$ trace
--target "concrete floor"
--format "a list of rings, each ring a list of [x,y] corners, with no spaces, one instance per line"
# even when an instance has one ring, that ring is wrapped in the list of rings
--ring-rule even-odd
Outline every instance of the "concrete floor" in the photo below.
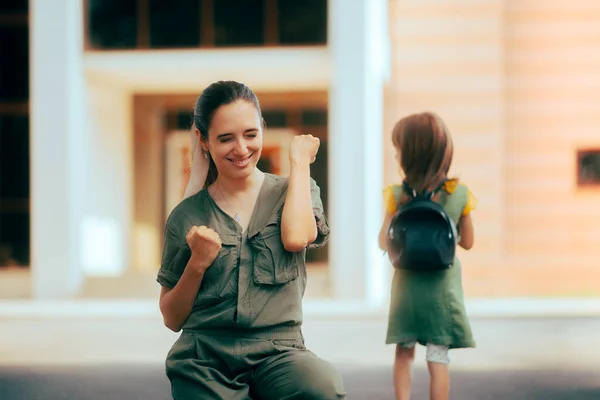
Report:
[[[168,398],[168,387],[163,368],[165,355],[177,336],[163,327],[159,316],[133,319],[119,318],[2,318],[0,324],[0,399],[5,400],[38,399],[151,399]],[[478,348],[451,351],[452,390],[454,399],[600,399],[600,318],[565,318],[489,319],[479,318],[472,321]],[[350,399],[392,399],[391,372],[393,347],[384,345],[385,320],[379,317],[345,318],[325,318],[311,317],[305,323],[304,332],[308,347],[322,357],[332,361],[343,371]],[[427,398],[427,381],[423,348],[418,348],[415,366],[414,399]],[[141,396],[153,387],[151,397]]]

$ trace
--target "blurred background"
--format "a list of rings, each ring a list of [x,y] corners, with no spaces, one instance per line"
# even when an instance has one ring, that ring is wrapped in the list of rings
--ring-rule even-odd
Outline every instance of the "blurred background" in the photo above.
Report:
[[[0,322],[0,363],[8,368],[37,365],[56,372],[60,365],[145,365],[162,380],[161,364],[175,336],[163,327],[157,302],[159,288],[156,282],[165,219],[182,196],[190,169],[189,128],[195,98],[215,80],[239,80],[257,93],[268,126],[260,169],[284,176],[288,171],[287,147],[294,134],[311,133],[322,140],[311,174],[319,186],[332,231],[328,246],[308,254],[310,278],[305,300],[307,342],[321,354],[358,372],[368,383],[350,387],[379,389],[350,398],[390,398],[393,348],[383,346],[392,269],[377,247],[384,187],[400,180],[390,137],[394,122],[408,113],[432,110],[444,118],[455,140],[454,173],[469,186],[480,202],[474,216],[477,239],[473,250],[461,253],[465,294],[480,348],[456,353],[457,371],[485,370],[485,390],[469,386],[472,375],[457,375],[459,398],[600,398],[600,389],[583,379],[600,361],[588,348],[600,345],[600,70],[600,4],[595,0],[169,0],[1,0],[0,5]],[[0,388],[21,397],[28,374],[1,375]],[[584,371],[565,376],[548,366]],[[519,386],[524,369],[538,375]],[[426,393],[425,375],[417,375],[420,393]],[[538,377],[541,392],[527,391]],[[160,380],[163,392],[168,394],[168,382]],[[139,398],[115,394],[105,398]]]

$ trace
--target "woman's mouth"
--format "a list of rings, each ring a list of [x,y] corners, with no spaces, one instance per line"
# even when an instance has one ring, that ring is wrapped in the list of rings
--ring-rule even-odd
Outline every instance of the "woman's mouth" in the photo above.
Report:
[[[250,154],[250,155],[242,159],[230,159],[233,165],[239,168],[241,168],[245,167],[249,164],[252,154]]]

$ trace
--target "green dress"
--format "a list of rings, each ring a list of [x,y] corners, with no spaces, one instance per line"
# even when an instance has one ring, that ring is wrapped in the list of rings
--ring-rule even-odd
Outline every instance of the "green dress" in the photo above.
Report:
[[[416,341],[423,345],[430,344],[443,345],[452,348],[467,348],[475,346],[469,321],[465,310],[460,261],[456,258],[453,266],[446,270],[426,273],[395,269],[392,283],[391,298],[386,343],[395,344]],[[466,185],[460,184],[451,192],[442,191],[438,200],[453,221],[457,224],[468,202],[470,193]],[[393,192],[397,201],[402,195],[401,186],[393,186]]]

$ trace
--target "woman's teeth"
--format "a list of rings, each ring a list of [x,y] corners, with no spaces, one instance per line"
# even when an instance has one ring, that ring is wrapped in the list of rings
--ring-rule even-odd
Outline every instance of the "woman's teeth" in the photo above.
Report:
[[[250,157],[248,157],[242,160],[232,160],[232,162],[235,166],[240,167],[246,166],[249,162],[250,161]]]

